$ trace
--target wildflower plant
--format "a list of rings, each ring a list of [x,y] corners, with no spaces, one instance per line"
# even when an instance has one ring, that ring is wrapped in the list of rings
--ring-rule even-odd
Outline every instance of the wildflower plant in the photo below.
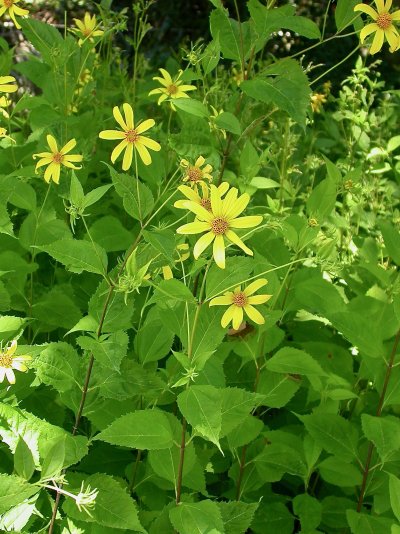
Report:
[[[398,12],[390,0],[359,4],[354,0],[329,1],[317,21],[299,15],[292,1],[211,2],[210,37],[160,54],[152,48],[162,29],[150,27],[154,1],[138,0],[129,8],[113,11],[113,2],[96,2],[90,14],[78,5],[54,24],[28,14],[35,1],[0,0],[0,17],[5,30],[0,49],[0,532],[101,534],[106,532],[258,534],[399,532],[399,457],[400,236],[399,181],[400,170],[399,95],[392,78],[385,84],[378,53],[386,39],[394,59],[398,53]],[[338,55],[332,66],[317,60],[316,48]]]

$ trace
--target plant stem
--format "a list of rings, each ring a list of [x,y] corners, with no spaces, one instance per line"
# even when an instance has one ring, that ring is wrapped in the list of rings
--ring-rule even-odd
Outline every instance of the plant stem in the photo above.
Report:
[[[182,425],[182,432],[180,448],[180,455],[178,472],[176,492],[176,504],[180,503],[182,487],[183,469],[185,453],[186,439],[186,434],[187,422],[185,418],[183,418]]]
[[[400,328],[396,335],[395,339],[386,370],[385,378],[376,413],[376,417],[380,417],[382,412],[386,393],[394,363],[395,357],[400,340]],[[366,461],[363,474],[363,478],[361,487],[357,507],[357,512],[361,512],[364,500],[366,490],[367,482],[371,464],[372,456],[374,449],[374,444],[370,442],[367,454]]]

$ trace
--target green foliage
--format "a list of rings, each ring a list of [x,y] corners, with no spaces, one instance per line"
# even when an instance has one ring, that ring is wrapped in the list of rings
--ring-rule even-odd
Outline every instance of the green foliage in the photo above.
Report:
[[[30,15],[21,18],[20,48],[0,38],[0,75],[16,77],[17,92],[0,86],[0,530],[6,532],[64,534],[171,533],[187,534],[398,533],[400,518],[400,422],[400,373],[399,92],[381,82],[378,62],[365,54],[354,62],[347,48],[368,19],[354,11],[357,0],[339,0],[324,7],[322,18],[308,19],[290,2],[210,2],[210,37],[190,44],[188,38],[162,62],[148,48],[150,1],[141,0],[120,11],[108,0],[87,7],[95,17],[96,35],[80,34],[70,11],[53,25]],[[330,53],[328,46],[344,52],[330,71],[319,61],[316,48]],[[339,73],[340,84],[327,84],[332,69]],[[345,80],[341,66],[356,63]],[[298,50],[299,36],[309,40],[305,50]],[[223,239],[226,268],[220,268]],[[244,312],[238,331],[234,320]]]

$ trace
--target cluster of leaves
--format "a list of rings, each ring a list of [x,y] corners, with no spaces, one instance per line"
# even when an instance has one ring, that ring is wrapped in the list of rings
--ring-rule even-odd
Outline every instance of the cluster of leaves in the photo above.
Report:
[[[151,94],[158,68],[148,65],[140,47],[147,30],[147,2],[135,2],[133,77],[114,44],[115,34],[124,29],[124,17],[102,8],[101,32],[94,40],[60,32],[52,26],[32,18],[20,20],[22,32],[35,51],[23,57],[0,39],[0,75],[15,74],[20,88],[0,117],[7,134],[0,142],[0,366],[8,366],[6,345],[18,339],[17,355],[30,355],[30,371],[17,374],[16,384],[0,384],[0,530],[17,532],[104,533],[255,534],[400,532],[400,462],[399,382],[400,300],[399,178],[398,93],[386,90],[362,58],[336,97],[325,86],[320,113],[311,111],[311,85],[319,82],[311,63],[306,69],[295,57],[276,61],[262,52],[272,34],[282,29],[297,33],[324,47],[324,37],[315,23],[296,15],[292,5],[277,8],[248,0],[249,20],[239,21],[229,15],[219,0],[214,0],[210,21],[212,40],[186,51],[181,64],[171,57],[163,68],[177,76],[195,88],[188,97],[157,102]],[[201,155],[211,167],[215,185],[226,182],[251,196],[248,212],[265,217],[262,224],[241,235],[255,256],[246,256],[232,245],[228,248],[225,270],[216,265],[207,250],[197,260],[178,251],[192,250],[195,239],[175,233],[180,224],[192,222],[194,217],[174,207],[184,172],[179,164],[183,158],[193,165]],[[154,117],[153,137],[161,146],[147,166],[138,157],[125,173],[110,164],[110,143],[99,139],[99,131],[115,128],[111,108],[129,102],[135,110],[135,124]],[[258,307],[266,321],[258,326],[247,320],[236,330],[221,327],[222,309],[208,306],[212,299],[260,277],[268,278],[269,302]],[[61,146],[74,137],[83,167],[75,172],[63,167],[59,185],[48,184],[36,173],[32,155],[44,150],[47,134],[55,137]],[[355,19],[353,0],[339,0],[336,9],[337,37],[360,21]]]

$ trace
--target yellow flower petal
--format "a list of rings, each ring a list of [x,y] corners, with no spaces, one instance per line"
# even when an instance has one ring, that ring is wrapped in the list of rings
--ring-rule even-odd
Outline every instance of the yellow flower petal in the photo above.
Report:
[[[16,378],[15,380],[15,375],[12,369],[10,368],[6,368],[5,371],[6,376],[9,383],[11,384],[15,384]]]
[[[58,153],[58,148],[57,143],[55,139],[52,135],[48,134],[46,138],[51,151],[53,154]]]
[[[209,306],[220,305],[231,305],[232,303],[232,296],[233,296],[232,292],[230,292],[225,295],[216,297],[211,300],[209,304]]]
[[[136,127],[136,131],[139,135],[140,134],[146,131],[151,128],[155,125],[155,121],[152,119],[147,119],[141,123]]]
[[[222,235],[216,235],[215,238],[213,246],[213,256],[216,263],[221,269],[225,269],[225,245],[224,240]]]
[[[102,139],[111,140],[125,139],[126,138],[125,133],[117,130],[104,130],[99,133],[99,137]]]
[[[228,230],[225,234],[225,235],[229,240],[240,248],[246,253],[249,255],[253,256],[253,253],[251,249],[249,249],[239,237],[236,233],[231,230]]]
[[[113,109],[113,115],[118,124],[121,126],[124,131],[130,130],[129,129],[126,124],[118,107],[119,106],[115,106]]]
[[[114,163],[124,149],[128,144],[126,140],[124,140],[115,147],[112,152],[111,157],[111,162]]]
[[[11,355],[11,358],[14,354],[17,348],[17,341],[15,340],[13,340],[11,344],[7,349],[5,352],[6,355],[10,357]]]
[[[152,139],[147,137],[139,136],[137,142],[138,143],[143,145],[149,148],[154,151],[159,151],[162,149],[161,148],[160,144]]]
[[[238,306],[234,306],[234,311],[232,319],[232,325],[235,330],[238,330],[243,321],[243,308],[242,308]]]
[[[233,205],[230,210],[227,211],[226,216],[227,218],[232,219],[236,218],[239,214],[243,212],[249,203],[250,197],[247,193],[243,193],[233,204]]]
[[[134,148],[132,143],[127,143],[123,159],[122,168],[125,171],[129,170],[131,166],[133,157],[133,150]]]
[[[255,296],[250,296],[247,301],[248,301],[248,304],[255,305],[263,304],[269,300],[273,296],[271,295],[253,295]]]
[[[230,224],[229,222],[231,228],[250,228],[254,227],[258,225],[262,222],[263,218],[262,216],[246,216],[244,217],[236,218],[230,221]]]
[[[134,128],[134,117],[133,110],[130,104],[126,103],[123,103],[123,108],[125,116],[125,122],[128,129],[129,130],[135,129]]]
[[[139,141],[136,141],[135,146],[136,149],[141,159],[145,165],[150,165],[152,161],[150,154],[144,144]]]
[[[212,218],[218,217],[222,217],[224,213],[223,206],[223,202],[221,199],[220,194],[217,187],[211,184],[210,189],[210,194],[212,213],[214,217]]]
[[[245,314],[246,313],[249,317],[249,318],[257,324],[262,324],[266,323],[264,318],[258,310],[249,304],[244,307]]]
[[[196,234],[204,232],[209,230],[210,228],[209,224],[205,222],[196,221],[194,222],[183,225],[175,231],[179,234]]]
[[[362,45],[367,37],[372,33],[378,30],[379,28],[379,26],[375,23],[372,23],[368,24],[361,30],[360,35],[360,41]]]
[[[224,328],[226,328],[228,324],[232,321],[235,311],[235,310],[237,307],[233,305],[231,305],[225,312],[222,317],[221,322],[221,326]]]
[[[199,219],[203,221],[206,221],[210,224],[214,217],[213,214],[208,211],[198,203],[190,201],[188,201],[187,208],[189,210],[196,214]]]
[[[385,34],[384,31],[380,29],[376,31],[375,36],[373,40],[373,42],[369,51],[371,55],[372,55],[380,51],[383,45],[384,39]]]
[[[260,278],[249,284],[243,291],[243,293],[247,296],[248,296],[252,295],[262,287],[268,284],[268,280],[264,279],[265,278]]]
[[[64,155],[71,151],[76,145],[76,141],[75,139],[71,139],[60,151],[60,153]]]
[[[360,11],[367,14],[374,20],[376,20],[378,16],[378,14],[371,6],[361,3],[362,4],[358,4],[354,7],[354,11]]]
[[[194,258],[197,259],[202,253],[211,243],[216,235],[211,232],[208,232],[199,238],[194,247],[193,252]]]

